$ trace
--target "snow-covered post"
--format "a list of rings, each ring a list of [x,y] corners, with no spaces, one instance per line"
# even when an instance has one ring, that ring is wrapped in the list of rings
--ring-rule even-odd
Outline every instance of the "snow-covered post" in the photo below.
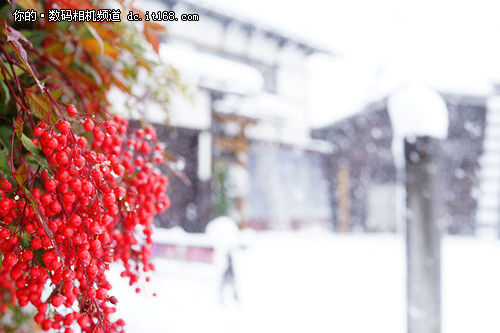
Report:
[[[426,136],[417,138],[411,141],[405,139],[407,227],[406,237],[407,247],[407,299],[408,333],[439,333],[441,324],[440,316],[441,312],[440,282],[441,276],[441,233],[439,224],[440,212],[442,206],[440,189],[441,177],[439,170],[439,153],[440,143],[438,139]]]
[[[440,139],[446,138],[448,127],[448,113],[445,102],[437,93],[425,87],[412,85],[401,88],[392,95],[387,104],[394,132],[393,141],[394,156],[399,175],[398,179],[405,185],[405,191],[400,191],[402,195],[399,199],[401,211],[399,217],[406,221],[407,275],[407,307],[408,333],[441,333],[441,234],[442,192],[440,188],[441,180],[439,163]]]

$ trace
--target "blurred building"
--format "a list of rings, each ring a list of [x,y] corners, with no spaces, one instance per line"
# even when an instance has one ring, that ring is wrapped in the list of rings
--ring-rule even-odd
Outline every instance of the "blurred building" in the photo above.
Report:
[[[396,220],[396,171],[393,154],[391,147],[393,132],[387,109],[387,98],[366,107],[364,111],[351,117],[314,131],[312,136],[331,142],[333,146],[333,151],[328,162],[328,166],[331,194],[330,198],[334,214],[333,220],[337,230],[384,231],[396,231],[399,227]],[[487,102],[486,97],[441,94],[447,105],[449,116],[448,138],[443,142],[442,159],[447,232],[455,234],[474,234],[479,220],[475,219],[478,211],[478,201],[482,196],[481,183],[491,183],[492,178],[488,178],[481,182],[481,159],[485,137]],[[486,196],[495,202],[499,202],[499,196],[495,197],[495,193]],[[482,207],[482,211],[489,212],[496,207]]]
[[[329,224],[332,216],[328,198],[328,183],[324,176],[324,161],[331,148],[330,143],[311,139],[307,116],[307,58],[312,54],[325,51],[316,46],[255,22],[236,16],[221,9],[201,5],[197,2],[182,0],[142,1],[141,9],[152,11],[174,11],[179,21],[165,23],[168,33],[160,45],[160,56],[165,62],[173,65],[192,88],[189,96],[181,94],[171,96],[169,120],[152,110],[146,117],[156,124],[168,122],[168,126],[157,126],[159,136],[168,144],[167,149],[179,157],[177,162],[183,169],[184,178],[172,176],[170,188],[172,207],[157,222],[162,226],[169,227],[179,225],[191,232],[203,231],[207,222],[216,216],[230,215],[244,227],[280,229],[298,228],[313,223]],[[180,21],[181,14],[195,14],[196,21]]]
[[[147,116],[151,122],[168,125],[157,126],[159,136],[168,144],[167,149],[178,157],[175,167],[183,172],[172,176],[170,189],[172,208],[158,220],[159,225],[166,227],[180,225],[188,232],[202,232],[209,220],[222,215],[229,215],[239,222],[241,226],[262,229],[291,229],[310,224],[332,225],[337,231],[396,231],[399,227],[396,221],[396,170],[391,149],[392,131],[385,98],[369,105],[358,114],[325,127],[311,131],[307,117],[307,98],[308,84],[306,66],[308,57],[316,53],[327,53],[322,48],[256,22],[194,0],[158,0],[142,2],[142,9],[152,11],[174,11],[179,19],[181,14],[193,14],[194,21],[165,22],[169,33],[161,40],[160,58],[174,66],[192,89],[189,95],[175,94],[171,96],[171,106],[168,120],[153,109]],[[484,227],[498,233],[500,217],[500,128],[498,105],[491,106],[486,97],[442,94],[449,111],[449,137],[443,144],[443,156],[447,231],[451,233],[471,234]]]

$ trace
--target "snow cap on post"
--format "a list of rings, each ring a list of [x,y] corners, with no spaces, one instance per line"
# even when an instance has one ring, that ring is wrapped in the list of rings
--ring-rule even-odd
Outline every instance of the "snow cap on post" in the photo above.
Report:
[[[448,132],[448,110],[445,102],[441,96],[435,91],[426,86],[414,84],[408,84],[397,89],[390,96],[388,102],[388,110],[392,125],[395,137],[401,138],[415,136],[429,136],[441,139],[446,139]]]
[[[230,250],[234,249],[238,246],[239,236],[239,229],[237,224],[234,220],[229,217],[225,216],[221,216],[216,218],[208,223],[205,231],[208,237],[212,239],[216,247],[225,250]]]
[[[445,102],[441,96],[435,91],[426,86],[415,84],[406,84],[396,89],[389,97],[388,102],[388,112],[391,120],[393,131],[393,155],[395,159],[396,165],[400,167],[404,165],[403,156],[403,142],[405,138],[410,138],[420,136],[428,136],[440,139],[445,139],[448,134],[448,110]]]

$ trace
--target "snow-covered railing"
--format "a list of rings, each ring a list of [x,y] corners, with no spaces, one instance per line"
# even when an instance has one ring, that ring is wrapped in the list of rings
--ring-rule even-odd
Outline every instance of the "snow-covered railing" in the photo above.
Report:
[[[170,229],[162,228],[156,228],[153,234],[153,255],[164,258],[198,262],[211,264],[223,259],[231,251],[239,247],[239,230],[235,222],[231,219],[227,217],[219,217],[210,222],[207,226],[205,233],[198,234],[185,232],[181,227],[175,227]]]
[[[214,252],[214,243],[211,239],[207,238],[205,234],[191,234],[185,232],[181,229],[177,227],[172,229],[156,228],[153,238],[154,240],[153,251],[153,255],[169,259],[176,259],[199,262],[212,263]]]

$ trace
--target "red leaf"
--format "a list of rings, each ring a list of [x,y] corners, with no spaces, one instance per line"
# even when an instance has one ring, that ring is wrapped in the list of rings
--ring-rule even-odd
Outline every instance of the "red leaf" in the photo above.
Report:
[[[24,9],[32,9],[38,12],[40,11],[40,10],[37,4],[36,0],[16,0],[16,5],[21,7]]]
[[[92,53],[103,53],[109,56],[114,59],[117,59],[120,54],[120,51],[107,42],[100,44],[98,40],[94,38],[90,38],[88,39],[84,39],[80,40],[80,45],[85,49],[91,52]]]
[[[69,9],[83,10],[90,9],[96,9],[89,0],[58,0],[54,1],[54,2],[58,3],[61,7]]]
[[[22,162],[19,166],[14,173],[14,177],[19,185],[22,186],[23,186],[28,176],[28,171],[26,166],[24,162]]]
[[[8,26],[4,18],[3,21],[7,37],[7,41],[11,44],[15,52],[25,65],[42,92],[43,93],[44,86],[36,76],[33,70],[28,61],[27,53],[22,45],[19,40],[20,39],[26,43],[29,47],[33,47],[30,41],[23,35],[18,31]]]
[[[152,46],[154,50],[158,55],[159,52],[159,47],[160,41],[154,30],[154,29],[151,25],[146,22],[144,26],[144,34],[146,38],[146,39]]]
[[[24,122],[22,118],[20,117],[18,117],[15,122],[15,132],[18,139],[22,139],[21,138],[23,131],[23,126]]]

